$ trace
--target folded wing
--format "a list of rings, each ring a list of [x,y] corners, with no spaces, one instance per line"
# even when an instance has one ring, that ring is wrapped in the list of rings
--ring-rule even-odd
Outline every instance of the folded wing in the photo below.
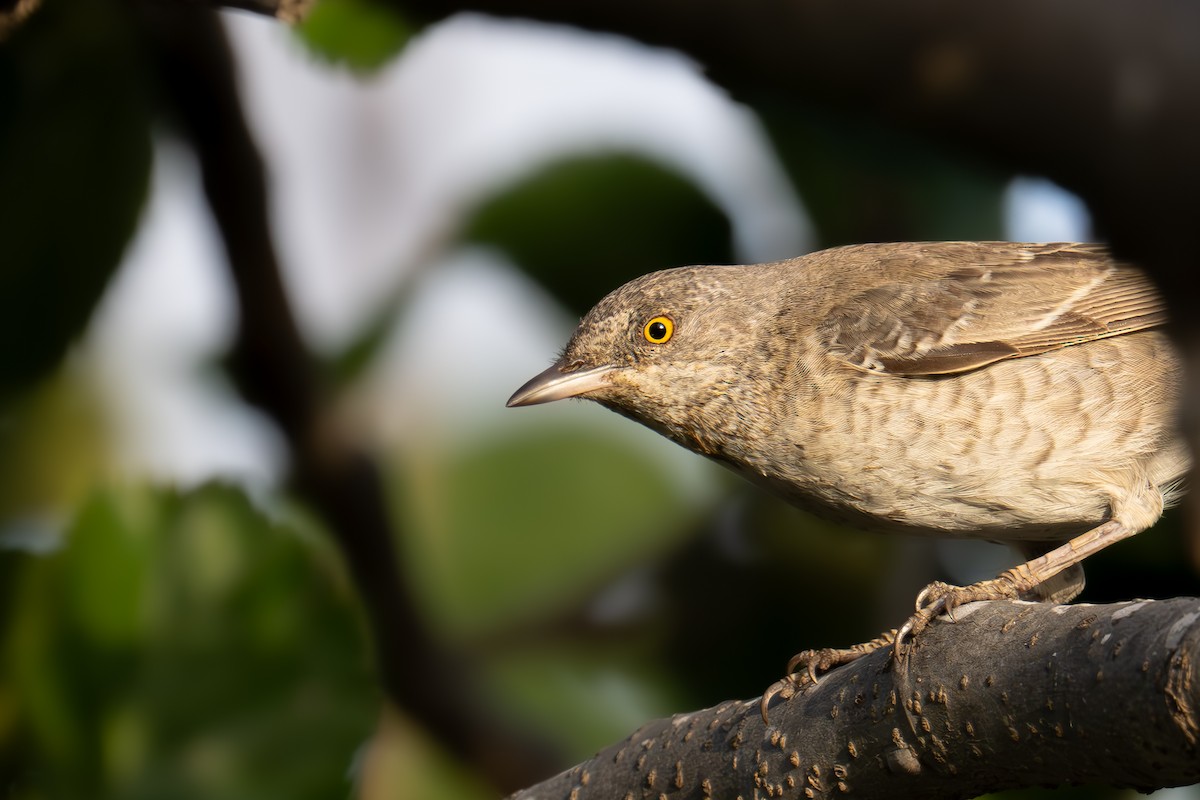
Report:
[[[1113,260],[1102,246],[1072,244],[950,243],[938,245],[915,245],[886,251],[880,258],[880,270],[928,276],[914,282],[884,284],[855,295],[832,310],[818,328],[829,354],[859,369],[908,376],[944,375],[972,370],[1000,360],[1016,358],[1163,325],[1166,321],[1165,305],[1154,284],[1141,271]],[[919,270],[910,269],[913,258],[926,261]],[[963,254],[970,254],[969,266],[964,267]]]

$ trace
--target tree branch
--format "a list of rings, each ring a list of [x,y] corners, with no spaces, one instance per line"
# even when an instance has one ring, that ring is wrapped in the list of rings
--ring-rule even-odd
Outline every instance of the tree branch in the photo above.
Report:
[[[757,700],[728,702],[714,708],[652,722],[582,764],[512,796],[518,800],[572,798],[834,797],[843,795],[964,799],[1004,788],[1100,783],[1145,790],[1200,782],[1200,598],[1181,598],[1099,606],[998,602],[964,607],[956,624],[935,624],[922,635],[905,668],[893,668],[890,651],[881,650],[824,676],[818,685],[770,709],[770,726],[761,721]]]

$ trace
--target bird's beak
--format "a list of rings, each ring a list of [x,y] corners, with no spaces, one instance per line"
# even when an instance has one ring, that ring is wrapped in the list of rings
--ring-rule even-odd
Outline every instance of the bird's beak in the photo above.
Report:
[[[610,385],[607,378],[608,374],[618,368],[611,365],[573,371],[564,371],[560,364],[555,364],[530,380],[518,389],[507,402],[506,407],[512,407],[534,405],[582,395]]]

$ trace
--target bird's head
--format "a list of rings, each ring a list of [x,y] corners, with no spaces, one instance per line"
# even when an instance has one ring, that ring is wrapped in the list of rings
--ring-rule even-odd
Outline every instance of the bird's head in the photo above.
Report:
[[[631,281],[603,298],[581,321],[556,363],[515,391],[507,406],[526,406],[574,397],[593,400],[677,439],[691,439],[698,417],[713,413],[713,401],[725,397],[745,372],[744,361],[755,340],[754,292],[747,292],[746,267],[687,267],[653,273]]]

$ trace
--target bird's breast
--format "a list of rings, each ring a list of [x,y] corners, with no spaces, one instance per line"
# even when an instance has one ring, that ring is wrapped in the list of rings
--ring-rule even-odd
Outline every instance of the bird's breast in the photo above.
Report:
[[[976,535],[999,540],[1060,540],[1101,521],[1115,498],[1135,484],[1163,485],[1177,480],[1187,468],[1187,454],[1174,429],[1179,379],[1176,358],[1164,335],[1144,332],[1003,362],[967,373],[935,378],[911,378],[862,372],[827,360],[809,368],[763,412],[771,424],[724,442],[725,452],[710,454],[798,506],[860,527],[945,535]]]

